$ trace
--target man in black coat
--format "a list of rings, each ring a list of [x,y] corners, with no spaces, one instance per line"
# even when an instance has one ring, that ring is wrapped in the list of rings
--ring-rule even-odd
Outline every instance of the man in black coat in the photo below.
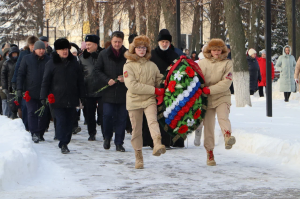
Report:
[[[113,135],[113,128],[115,131],[115,143],[117,151],[124,152],[125,150],[123,146],[125,135],[126,122],[128,115],[126,108],[126,95],[127,89],[124,83],[123,72],[123,68],[126,61],[124,54],[127,49],[123,45],[124,33],[119,31],[112,32],[111,46],[104,50],[100,53],[98,59],[95,69],[96,72],[105,85],[109,84],[109,87],[102,91],[103,109],[103,131],[105,140],[103,145],[105,149],[109,149],[111,140]]]
[[[13,96],[13,95],[9,94],[13,92],[12,85],[11,81],[13,77],[16,64],[19,54],[19,48],[14,46],[10,48],[9,57],[9,59],[5,62],[4,63],[1,70],[1,80],[3,92],[7,97],[8,101],[8,105],[10,109],[11,113],[10,117],[11,119],[15,119],[18,118],[17,114],[19,106],[18,106],[11,100]]]
[[[172,64],[175,59],[179,58],[179,55],[175,52],[175,48],[174,47],[171,43],[172,41],[172,37],[167,29],[162,29],[159,34],[158,39],[158,45],[155,49],[151,51],[151,58],[150,60],[154,62],[157,66],[159,69],[161,74],[164,74],[167,68]],[[172,138],[168,133],[164,131],[164,130],[160,125],[160,129],[162,137],[162,144],[168,147],[172,146],[177,147],[184,147],[184,141],[182,138],[178,139],[175,143],[173,143]],[[153,141],[150,134],[147,123],[146,124],[146,119],[144,119],[143,126],[143,140],[144,146],[149,146],[153,147]]]
[[[79,104],[79,98],[83,98],[85,93],[84,88],[84,83],[82,71],[79,64],[77,60],[70,52],[70,42],[66,39],[62,38],[55,41],[54,46],[56,51],[52,53],[52,57],[46,65],[46,67],[43,79],[40,97],[42,104],[46,105],[46,100],[49,94],[53,94],[55,99],[55,103],[50,104],[54,111],[56,122],[56,135],[59,141],[59,148],[61,148],[61,152],[65,154],[70,152],[67,146],[71,140],[74,120],[74,117],[77,117],[76,108]]]
[[[85,39],[86,44],[86,48],[83,53],[79,58],[81,67],[82,67],[84,76],[84,81],[86,94],[86,98],[84,100],[85,117],[87,124],[89,136],[88,141],[95,141],[95,136],[97,132],[96,129],[96,124],[95,113],[97,109],[97,102],[98,104],[98,109],[99,109],[98,113],[100,113],[98,116],[100,120],[101,129],[103,133],[103,124],[102,119],[103,117],[102,92],[96,93],[99,88],[105,86],[99,77],[95,72],[95,66],[98,56],[103,49],[99,45],[100,38],[96,35],[87,35]]]
[[[49,56],[45,54],[45,44],[41,41],[37,41],[34,45],[33,53],[25,56],[22,60],[20,67],[18,71],[17,82],[17,91],[19,99],[22,99],[23,95],[22,92],[24,87],[26,92],[28,91],[31,98],[29,101],[26,101],[27,110],[28,118],[28,126],[30,131],[32,135],[32,139],[35,143],[39,143],[39,141],[44,141],[43,135],[47,127],[47,119],[49,109],[46,107],[44,114],[40,117],[36,112],[42,105],[40,101],[40,96],[41,86],[45,69],[46,63],[50,60]]]
[[[52,46],[49,46],[48,39],[49,38],[45,36],[41,36],[40,38],[39,36],[39,40],[43,41],[45,45],[46,49],[46,54],[50,56],[53,51],[54,50],[50,47]]]

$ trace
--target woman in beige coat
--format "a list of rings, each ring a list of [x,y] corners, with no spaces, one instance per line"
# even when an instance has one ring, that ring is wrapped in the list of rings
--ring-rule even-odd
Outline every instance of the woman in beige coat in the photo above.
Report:
[[[215,115],[217,115],[219,125],[220,125],[224,137],[225,145],[225,149],[231,149],[233,144],[235,144],[235,137],[231,136],[231,124],[229,118],[230,109],[231,103],[231,96],[230,87],[232,82],[232,78],[233,66],[231,60],[227,59],[228,51],[226,46],[223,40],[219,39],[212,39],[208,44],[205,49],[203,53],[206,59],[200,60],[198,63],[202,71],[205,78],[205,86],[207,86],[203,88],[203,93],[208,95],[208,103],[204,121],[204,146],[207,152],[207,165],[212,166],[216,165],[214,158],[213,151],[215,143],[214,133],[215,123]]]
[[[149,61],[151,56],[150,50],[150,39],[145,36],[139,36],[134,39],[132,45],[131,43],[129,49],[124,55],[127,60],[123,70],[124,82],[128,89],[126,99],[126,107],[128,111],[133,130],[131,142],[135,152],[136,161],[135,166],[136,169],[143,169],[143,158],[142,154],[143,140],[142,135],[143,113],[145,113],[153,142],[154,146],[153,151],[153,155],[158,156],[166,152],[165,146],[161,144],[161,135],[157,118],[156,94],[160,96],[164,95],[164,89],[157,88],[160,84],[162,77],[158,68],[153,62]]]

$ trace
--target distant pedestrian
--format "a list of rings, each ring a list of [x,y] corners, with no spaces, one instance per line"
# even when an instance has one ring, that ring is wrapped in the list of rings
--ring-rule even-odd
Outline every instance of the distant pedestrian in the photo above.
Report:
[[[260,69],[258,63],[256,59],[256,55],[257,55],[256,51],[252,48],[248,50],[247,54],[247,58],[249,70],[250,78],[250,95],[253,95],[258,89],[258,82],[262,81],[261,80],[261,78]]]

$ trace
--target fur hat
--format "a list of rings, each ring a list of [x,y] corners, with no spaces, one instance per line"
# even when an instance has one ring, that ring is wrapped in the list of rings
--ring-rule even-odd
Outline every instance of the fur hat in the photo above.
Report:
[[[252,56],[252,55],[258,53],[252,48],[248,50],[247,55]]]
[[[57,39],[54,43],[54,46],[55,50],[59,50],[67,48],[70,49],[70,47],[71,47],[69,42],[68,40],[64,38],[59,38],[61,39]]]
[[[213,39],[212,39],[208,42],[203,51],[204,57],[208,59],[212,59],[211,51],[214,50],[222,50],[222,52],[219,58],[217,59],[220,61],[227,59],[228,54],[228,50],[227,47],[222,39],[215,38]]]
[[[147,47],[146,53],[144,57],[148,60],[151,58],[151,51],[150,44],[150,40],[147,36],[143,35],[139,36],[137,36],[130,45],[129,48],[129,50],[124,54],[125,58],[130,59],[128,60],[136,61],[141,58],[135,53],[135,48],[139,46],[143,46]]]
[[[162,29],[159,33],[158,37],[158,41],[164,40],[168,40],[168,41],[172,42],[172,37],[170,33],[167,29]]]
[[[39,39],[35,36],[29,36],[27,39],[27,45],[34,45],[36,41],[37,42]]]
[[[99,36],[95,35],[94,35],[87,35],[85,38],[85,42],[92,42],[97,44],[98,46],[99,44],[100,39]]]

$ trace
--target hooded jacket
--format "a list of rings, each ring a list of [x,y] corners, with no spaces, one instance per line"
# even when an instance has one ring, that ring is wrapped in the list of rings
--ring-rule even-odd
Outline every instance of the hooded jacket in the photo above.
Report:
[[[18,55],[19,57],[19,49],[16,47],[12,47],[10,52],[9,55],[9,59],[5,62],[4,63],[2,67],[1,73],[1,77],[2,89],[6,89],[10,92],[14,92],[12,90],[11,80],[12,80],[15,68],[18,57],[13,58],[12,55],[14,53],[18,53]]]
[[[5,56],[5,55],[8,51],[9,53],[9,48],[5,48],[3,52],[3,59],[4,60],[0,61],[0,73],[2,70],[3,65],[7,60]],[[1,99],[7,99],[7,97],[2,91],[2,89],[0,89],[0,94]],[[1,76],[3,75],[0,75],[0,88],[1,88],[2,81],[2,77]]]
[[[208,100],[207,109],[212,108],[217,108],[220,104],[225,103],[231,105],[231,96],[230,87],[232,83],[233,75],[233,66],[232,61],[227,59],[228,51],[226,46],[222,39],[212,39],[205,48],[203,52],[205,59],[200,60],[198,63],[203,73],[205,80],[205,86],[210,89],[210,93],[207,100]],[[218,59],[214,59],[211,54],[211,49],[217,48],[223,51]]]
[[[283,48],[283,54],[279,57],[275,66],[275,67],[279,72],[280,70],[280,76],[279,80],[280,88],[280,92],[292,92],[296,91],[295,82],[294,78],[296,62],[294,57],[295,56],[291,55],[292,51],[291,47],[287,45]],[[290,53],[288,54],[285,53],[285,49],[288,48],[290,49]]]
[[[89,97],[100,97],[102,96],[102,92],[96,93],[98,89],[106,85],[101,80],[96,74],[95,71],[95,67],[97,60],[98,57],[100,53],[103,49],[99,47],[98,47],[97,51],[92,53],[87,52],[87,50],[84,50],[83,54],[79,57],[80,63],[80,65],[83,71],[84,78],[85,90],[88,98]]]
[[[84,84],[83,76],[82,71],[78,62],[76,58],[69,52],[67,59],[61,59],[57,52],[52,52],[52,58],[47,62],[44,74],[41,88],[40,99],[46,99],[50,93],[54,95],[55,101],[50,107],[57,108],[71,108],[75,107],[79,105],[79,98],[85,97]]]
[[[142,58],[138,56],[138,55],[134,53],[134,46],[139,46],[138,43],[148,44],[151,41],[145,36],[140,36],[134,39],[134,43],[130,46],[129,50],[125,54],[125,58],[128,58],[123,70],[124,72],[123,76],[125,84],[128,90],[126,96],[126,104],[127,110],[133,110],[147,107],[151,105],[156,103],[155,87],[159,87],[161,80],[163,76],[160,72],[158,68],[150,59],[151,55],[150,50],[150,45],[146,45],[147,49],[146,55]]]

